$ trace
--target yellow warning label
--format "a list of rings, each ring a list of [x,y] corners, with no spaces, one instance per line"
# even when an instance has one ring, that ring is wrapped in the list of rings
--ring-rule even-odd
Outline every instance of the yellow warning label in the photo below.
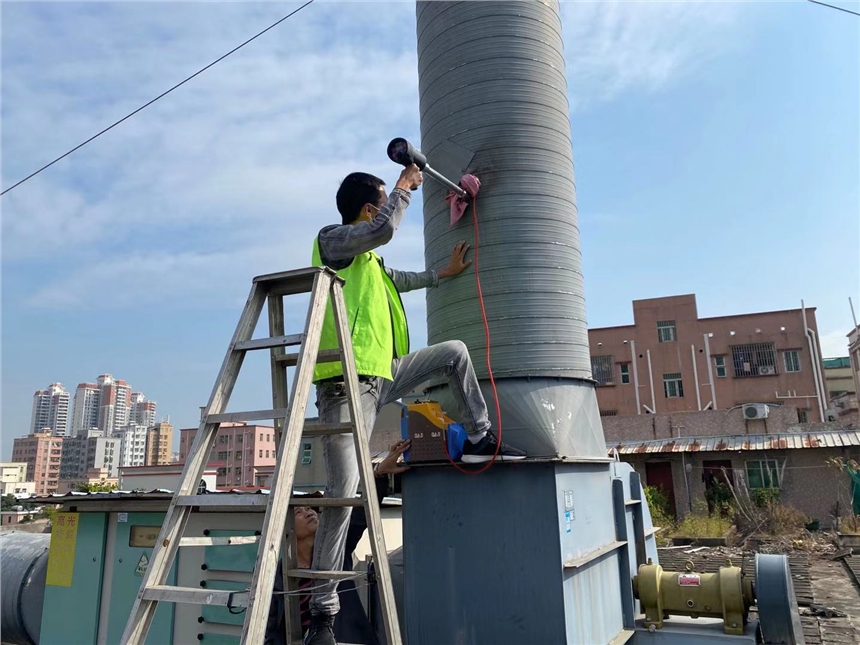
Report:
[[[52,529],[46,580],[47,585],[68,587],[72,585],[77,534],[79,521],[79,513],[57,513],[54,517]]]

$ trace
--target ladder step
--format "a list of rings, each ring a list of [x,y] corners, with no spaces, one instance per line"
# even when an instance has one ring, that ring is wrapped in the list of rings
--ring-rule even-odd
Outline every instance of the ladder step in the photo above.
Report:
[[[303,436],[317,436],[341,434],[350,434],[354,432],[352,424],[348,423],[306,423],[303,432]]]
[[[287,409],[268,409],[266,410],[260,410],[230,413],[212,414],[208,415],[206,419],[207,423],[217,423],[258,420],[266,420],[285,419],[287,415]]]
[[[200,495],[182,495],[177,498],[177,505],[182,506],[229,507],[263,507],[267,505],[269,496],[266,494],[241,494],[219,493],[212,493]]]
[[[240,608],[248,606],[248,590],[234,591],[213,590],[202,588],[169,586],[165,585],[156,585],[143,589],[143,600],[149,600],[178,603],[218,606],[227,606]]]
[[[298,578],[330,580],[337,580],[356,579],[367,574],[365,572],[343,571],[333,571],[302,569],[289,569],[287,573],[289,577]]]
[[[180,539],[179,547],[200,546],[227,546],[251,544],[260,542],[260,536],[225,536],[223,537],[184,537]]]
[[[301,269],[258,276],[254,278],[253,282],[263,285],[271,295],[290,295],[310,292],[317,274],[324,272],[333,273],[336,278],[340,279],[332,270],[325,267],[310,267]]]
[[[340,350],[319,350],[317,358],[317,363],[335,362],[340,360]],[[279,356],[275,358],[276,363],[284,364],[288,367],[296,366],[299,358],[299,353],[292,353]]]
[[[290,506],[297,506],[324,507],[358,507],[363,506],[364,502],[363,498],[333,498],[295,497],[290,499]]]
[[[246,351],[271,348],[300,345],[305,338],[305,334],[295,334],[257,339],[240,342],[235,345],[234,351]]]

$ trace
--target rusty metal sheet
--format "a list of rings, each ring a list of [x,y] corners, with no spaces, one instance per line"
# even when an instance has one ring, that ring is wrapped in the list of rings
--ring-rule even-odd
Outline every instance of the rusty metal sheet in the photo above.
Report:
[[[675,438],[640,442],[620,442],[614,447],[621,454],[637,454],[697,452],[778,450],[851,446],[860,446],[860,431],[843,430],[830,432],[765,434]],[[609,448],[610,455],[613,448]]]

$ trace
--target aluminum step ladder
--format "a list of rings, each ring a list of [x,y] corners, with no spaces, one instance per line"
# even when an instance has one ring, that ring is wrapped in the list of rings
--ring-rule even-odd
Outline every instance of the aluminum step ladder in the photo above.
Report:
[[[298,578],[338,580],[357,577],[354,572],[303,570],[297,568],[294,534],[286,525],[294,519],[289,507],[308,505],[306,500],[291,497],[302,437],[341,434],[353,434],[364,496],[352,499],[316,498],[313,506],[364,506],[379,592],[387,645],[402,645],[373,474],[367,431],[364,425],[357,374],[341,277],[328,268],[314,267],[256,277],[187,458],[180,485],[168,509],[121,641],[126,645],[143,645],[159,601],[246,609],[240,640],[243,645],[260,645],[264,638],[279,557],[283,549],[283,574],[286,590],[286,643],[299,645],[302,639],[298,592]],[[274,419],[277,439],[277,459],[260,536],[230,537],[183,536],[192,511],[214,506],[252,506],[251,495],[196,494],[221,422]],[[249,589],[238,592],[166,585],[167,577],[180,547],[223,546],[259,542],[256,562]],[[306,423],[305,416],[316,362],[342,361],[351,422],[334,424]],[[265,348],[271,352],[274,409],[231,413],[226,410],[246,352]],[[284,296],[310,292],[311,296],[304,334],[284,335]],[[340,349],[319,351],[323,321],[330,301]],[[259,339],[251,338],[267,299],[270,337]],[[291,395],[287,392],[287,368],[296,366]],[[296,353],[287,353],[286,347],[300,347]]]

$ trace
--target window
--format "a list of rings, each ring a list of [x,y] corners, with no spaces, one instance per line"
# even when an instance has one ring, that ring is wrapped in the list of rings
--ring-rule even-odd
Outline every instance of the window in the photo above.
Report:
[[[600,413],[600,417],[612,417],[617,416],[618,412],[617,410],[601,410]]]
[[[262,458],[263,456],[263,450],[261,450],[263,449],[259,450],[259,458]]]
[[[716,373],[716,377],[721,378],[725,378],[727,375],[726,365],[725,360],[725,356],[714,356],[713,359]]]
[[[620,367],[620,376],[622,384],[630,384],[630,363],[621,363],[619,367]]]
[[[227,473],[227,468],[223,467],[219,467],[217,470],[217,475],[221,476],[225,476]]]
[[[676,331],[676,324],[674,320],[657,322],[658,342],[673,342],[677,340]]]
[[[263,440],[264,434],[262,433],[260,433],[259,440],[261,443]]]
[[[227,437],[226,435],[222,435],[218,437],[218,441],[223,444],[227,443]]]
[[[799,350],[788,350],[783,352],[784,365],[786,373],[793,372],[800,372],[801,370],[800,365]]]
[[[804,409],[798,409],[798,418],[800,423],[808,423],[808,410]]]
[[[271,434],[266,433],[266,442],[271,441]]]
[[[235,460],[241,460],[242,458],[242,452],[240,451],[236,451],[235,454]]]
[[[269,458],[270,456],[270,451],[268,450],[265,451],[266,455],[265,453],[266,458]]]
[[[226,451],[219,451],[218,454],[218,459],[220,460],[224,460],[228,459],[229,453]]]
[[[746,461],[746,469],[749,489],[779,488],[779,472],[776,460],[759,460],[757,461]]]
[[[614,385],[613,378],[613,356],[593,356],[591,360],[593,377],[599,386]]]
[[[241,475],[242,473],[242,468],[240,467],[235,467],[234,470],[234,474],[237,475]]]
[[[243,443],[243,439],[244,435],[242,434],[238,434],[240,435],[236,435],[236,443]]]
[[[682,375],[679,373],[663,374],[664,392],[665,398],[683,398],[684,394],[683,395]]]
[[[775,349],[773,343],[757,343],[753,344],[731,346],[733,366],[733,374],[735,378],[769,376],[778,374]]]
[[[308,442],[302,443],[301,464],[303,465],[307,465],[311,464],[312,458],[312,443]]]

